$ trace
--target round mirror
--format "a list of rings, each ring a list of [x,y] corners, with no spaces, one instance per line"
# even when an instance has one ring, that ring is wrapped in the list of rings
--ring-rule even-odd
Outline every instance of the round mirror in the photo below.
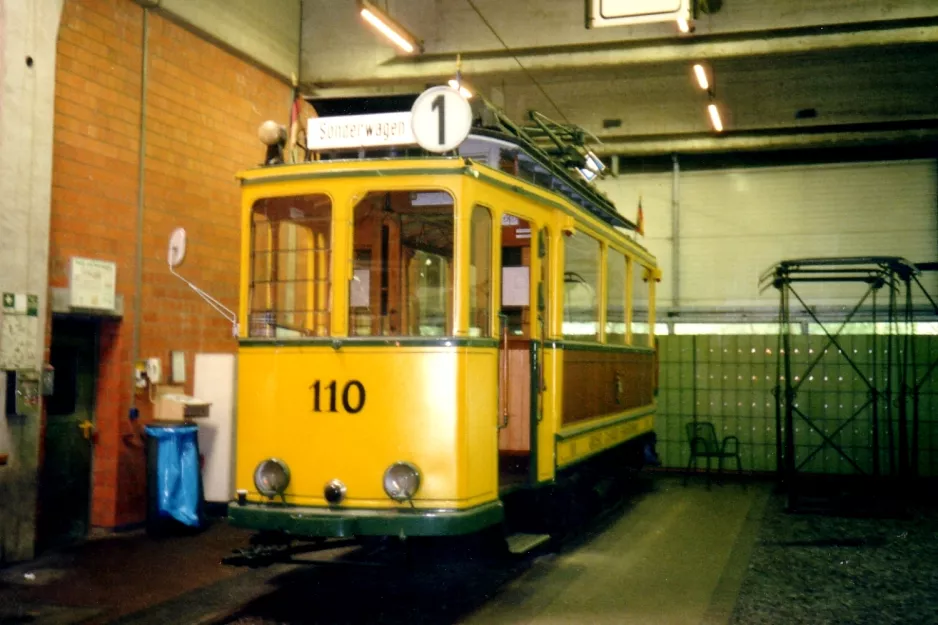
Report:
[[[180,265],[184,260],[186,252],[186,233],[184,228],[176,228],[170,236],[168,248],[168,263],[170,267],[174,268]]]

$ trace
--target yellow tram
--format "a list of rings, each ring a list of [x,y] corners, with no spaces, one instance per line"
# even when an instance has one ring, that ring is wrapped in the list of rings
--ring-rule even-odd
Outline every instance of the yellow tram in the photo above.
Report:
[[[634,225],[615,211],[609,201],[517,126],[496,112],[487,128],[476,122],[456,148],[437,155],[407,142],[397,146],[323,151],[297,164],[276,163],[239,173],[243,191],[236,470],[237,497],[227,512],[233,525],[295,538],[462,535],[500,526],[516,531],[544,531],[511,519],[512,497],[548,502],[565,477],[601,457],[638,465],[653,449],[657,364],[653,337],[655,285],[660,276],[654,257],[629,235]],[[332,134],[370,136],[361,118],[356,129]],[[548,504],[533,516],[552,515]]]

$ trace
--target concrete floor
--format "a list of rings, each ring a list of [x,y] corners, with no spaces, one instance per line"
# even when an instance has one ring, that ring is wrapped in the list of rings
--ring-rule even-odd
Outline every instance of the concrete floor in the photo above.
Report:
[[[333,554],[335,565],[311,567],[284,565],[254,571],[225,568],[217,564],[218,549],[237,536],[221,525],[198,537],[180,538],[200,577],[197,585],[187,573],[188,566],[176,560],[172,567],[152,566],[138,585],[149,588],[150,603],[141,606],[141,594],[128,589],[122,592],[136,597],[133,608],[113,609],[119,598],[107,595],[108,588],[84,590],[96,601],[82,603],[71,572],[63,572],[33,597],[45,600],[47,605],[62,605],[61,596],[76,610],[98,607],[93,623],[118,622],[122,625],[161,623],[228,623],[242,625],[265,625],[269,623],[514,623],[555,625],[561,623],[674,624],[729,623],[771,485],[730,483],[707,490],[703,479],[694,479],[686,489],[675,476],[659,475],[647,480],[651,487],[591,524],[550,552],[504,564],[450,553],[431,567],[406,568],[394,554],[384,554],[386,566],[366,567],[339,565],[354,555]],[[17,594],[0,586],[0,602]],[[164,592],[163,586],[180,588],[176,594]],[[79,612],[75,621],[51,620],[47,623],[80,622]],[[110,574],[98,578],[113,581],[113,561]],[[151,549],[136,550],[153,558]],[[180,579],[191,579],[182,590]],[[139,567],[139,562],[115,565]],[[164,541],[164,548],[180,551]]]
[[[593,623],[684,625],[728,623],[770,489],[762,484],[714,486],[709,492],[695,482],[685,488],[675,478],[658,478],[655,490],[624,509],[610,526],[589,532],[575,548],[542,558],[480,608],[459,622],[466,623],[521,623],[530,624]]]
[[[90,540],[79,546],[41,554],[36,560],[0,568],[0,624],[61,625],[103,625],[127,615],[135,615],[181,596],[194,595],[213,585],[240,577],[244,571],[222,566],[219,561],[234,548],[247,544],[250,533],[218,523],[200,535],[153,539],[140,531]],[[186,623],[170,619],[164,623]]]

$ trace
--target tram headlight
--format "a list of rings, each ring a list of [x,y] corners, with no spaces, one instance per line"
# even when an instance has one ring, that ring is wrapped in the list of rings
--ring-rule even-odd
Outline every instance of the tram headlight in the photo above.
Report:
[[[403,502],[412,499],[418,490],[421,482],[419,470],[413,464],[406,462],[397,462],[389,467],[384,473],[383,486],[386,493],[393,501]]]
[[[254,482],[257,489],[263,496],[272,497],[282,494],[286,489],[290,480],[290,472],[285,462],[275,458],[270,458],[259,463],[254,472]]]

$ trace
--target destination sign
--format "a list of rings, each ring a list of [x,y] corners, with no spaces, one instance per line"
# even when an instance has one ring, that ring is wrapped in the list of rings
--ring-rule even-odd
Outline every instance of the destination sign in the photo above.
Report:
[[[402,112],[361,115],[309,118],[307,132],[307,148],[316,151],[322,150],[349,149],[415,144],[417,143],[411,124],[412,115],[410,111]]]

